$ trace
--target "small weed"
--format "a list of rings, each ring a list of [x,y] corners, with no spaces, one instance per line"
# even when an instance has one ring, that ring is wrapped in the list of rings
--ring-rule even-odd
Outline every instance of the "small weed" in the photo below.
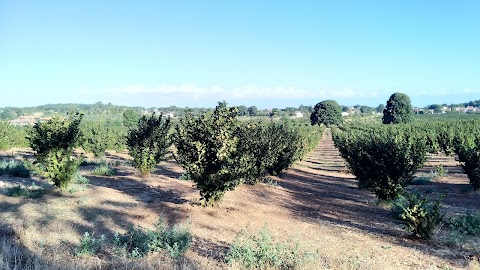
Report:
[[[435,178],[436,177],[432,174],[431,174],[427,176],[425,176],[415,177],[412,182],[412,185],[428,185],[432,184],[432,182]]]
[[[440,165],[435,166],[433,171],[431,172],[433,173],[437,176],[443,177],[447,176],[448,170],[443,167],[444,166],[440,164]]]
[[[244,233],[239,234],[231,245],[229,250],[226,255],[226,260],[229,265],[247,269],[292,269],[304,266],[313,263],[317,261],[317,254],[301,247],[299,240],[291,240],[281,243],[274,241],[266,224],[257,235],[247,235]]]
[[[280,186],[277,181],[273,180],[270,176],[267,176],[261,179],[261,181],[262,183],[273,186]]]
[[[7,196],[12,197],[22,197],[35,199],[43,197],[44,193],[44,189],[37,186],[33,183],[30,187],[27,187],[19,185],[13,187],[7,188],[6,193]]]
[[[84,191],[86,188],[86,186],[81,184],[71,184],[67,187],[66,191],[69,193],[75,193]]]
[[[190,175],[186,172],[184,173],[177,179],[181,180],[190,181],[192,180]]]
[[[76,202],[77,204],[82,205],[87,205],[88,203],[88,199],[89,201],[88,197],[82,196],[84,197],[79,198]]]
[[[22,161],[14,160],[12,159],[8,161],[4,160],[0,160],[0,175],[10,175],[8,176],[27,178],[31,176],[30,171]]]
[[[89,179],[81,175],[80,172],[77,171],[73,176],[72,183],[78,184],[82,184],[86,185],[90,183]]]
[[[80,166],[91,166],[100,165],[105,162],[105,160],[99,159],[90,160],[86,159],[83,159],[80,164]]]
[[[99,251],[103,244],[105,240],[105,239],[104,235],[97,239],[93,237],[93,233],[91,236],[88,232],[85,232],[80,242],[80,246],[75,252],[77,256],[90,256],[94,255]]]
[[[449,234],[449,242],[453,245],[457,246],[465,242],[465,235],[480,236],[480,211],[469,211],[464,215],[450,218],[448,221],[449,226],[451,230]]]
[[[191,244],[192,238],[188,226],[181,226],[175,225],[171,227],[167,225],[161,219],[155,226],[155,230],[146,230],[140,227],[130,227],[125,234],[115,233],[114,243],[117,248],[117,253],[122,252],[126,253],[128,257],[136,258],[145,256],[150,252],[156,252],[162,249],[167,251],[172,258],[177,258],[188,250]]]
[[[404,193],[403,196],[406,201],[401,201],[400,198],[396,209],[400,208],[401,212],[399,216],[405,223],[406,225],[405,229],[417,237],[423,239],[430,239],[432,236],[435,230],[442,220],[442,216],[440,212],[440,205],[441,199],[431,203],[428,197],[422,197],[418,194],[412,193]]]
[[[93,175],[102,176],[112,176],[116,175],[117,171],[117,169],[112,167],[107,163],[101,165],[100,166],[95,168],[92,172]]]

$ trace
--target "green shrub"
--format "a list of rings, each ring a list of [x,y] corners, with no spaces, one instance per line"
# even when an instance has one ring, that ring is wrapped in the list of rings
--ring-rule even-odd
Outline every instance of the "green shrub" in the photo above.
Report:
[[[403,193],[398,195],[397,195],[393,201],[391,203],[391,209],[392,213],[396,218],[401,219],[402,219],[401,215],[404,211],[404,209],[408,208],[409,204],[409,201],[406,196],[403,195]]]
[[[426,140],[424,134],[415,130],[415,127],[409,126],[387,125],[389,126],[366,126],[362,128],[347,128],[343,131],[338,129],[334,129],[333,138],[336,146],[339,150],[342,157],[347,161],[349,169],[357,178],[359,182],[359,187],[364,188],[372,188],[377,197],[383,200],[390,200],[394,198],[403,191],[404,187],[411,183],[417,169],[421,167],[426,160]]]
[[[456,217],[452,217],[448,222],[449,225],[451,229],[459,232],[463,234],[467,234],[475,236],[480,236],[480,211],[469,211],[464,215]]]
[[[114,244],[123,251],[130,257],[136,258],[145,256],[150,252],[156,252],[162,250],[166,250],[172,258],[177,258],[186,252],[191,245],[192,237],[187,226],[180,226],[176,225],[169,227],[161,220],[155,225],[155,230],[146,230],[140,227],[131,227],[123,234],[116,233],[115,235]]]
[[[400,217],[405,223],[407,232],[412,233],[416,237],[423,239],[430,239],[432,236],[435,230],[442,220],[442,216],[440,210],[441,199],[431,203],[428,197],[422,197],[418,194],[412,193],[405,193],[404,196],[407,202],[402,202],[398,205],[402,210]]]
[[[443,177],[447,176],[448,170],[443,167],[443,165],[439,165],[435,166],[433,171],[431,172],[436,176]]]
[[[87,232],[85,232],[80,242],[80,246],[75,252],[77,256],[92,256],[96,254],[102,247],[105,241],[105,238],[103,234],[100,238],[95,238]]]
[[[298,240],[291,240],[283,242],[276,242],[272,237],[267,226],[264,226],[257,235],[248,235],[243,233],[236,237],[234,241],[231,245],[226,255],[226,261],[229,265],[249,269],[293,269],[313,263],[317,258],[317,254],[302,247]]]
[[[34,127],[29,137],[30,145],[35,152],[36,162],[42,165],[44,170],[43,175],[49,180],[53,182],[55,186],[65,190],[79,166],[80,162],[80,158],[73,158],[73,149],[76,145],[80,136],[79,126],[84,115],[77,113],[69,119],[62,120],[58,116],[46,122],[37,122]]]
[[[188,173],[184,173],[177,179],[182,180],[189,181],[193,179],[191,177]]]
[[[10,197],[21,197],[35,199],[43,197],[44,193],[44,189],[37,186],[33,183],[30,187],[26,187],[21,185],[18,185],[13,187],[7,188],[5,194]]]
[[[0,151],[4,151],[10,149],[11,145],[10,144],[9,138],[10,132],[10,124],[6,121],[2,121],[4,120],[0,121]]]
[[[250,184],[256,184],[265,174],[277,175],[301,158],[315,147],[320,139],[323,129],[316,126],[312,127],[308,125],[299,124],[292,121],[285,120],[281,123],[260,123],[262,122],[254,123],[248,122],[239,126],[237,132],[239,140],[237,149],[245,158],[248,162],[245,167],[244,182]]]
[[[82,135],[81,146],[85,151],[93,153],[96,158],[103,158],[107,149],[119,151],[126,150],[125,139],[128,129],[123,126],[121,122],[115,121],[108,119],[98,119],[94,121],[83,121],[81,127]]]
[[[4,151],[9,149],[13,147],[19,147],[23,148],[28,147],[28,142],[26,139],[28,132],[31,128],[30,126],[20,127],[11,125],[8,121],[4,121],[0,120],[0,151]]]
[[[237,149],[244,157],[248,162],[245,167],[245,171],[243,177],[245,183],[252,184],[256,184],[264,176],[268,173],[275,175],[279,174],[293,163],[297,153],[302,147],[299,135],[285,125],[272,123],[266,125],[250,123],[239,127],[237,132],[239,140]]]
[[[248,169],[249,162],[248,157],[237,151],[238,141],[238,137],[236,134],[238,122],[236,119],[238,108],[228,108],[225,102],[219,104],[213,112],[206,112],[197,116],[188,112],[176,127],[176,133],[174,133],[174,142],[176,150],[175,158],[185,169],[195,183],[200,192],[202,203],[208,207],[220,201],[226,191],[232,190],[240,184],[240,180]]]
[[[272,150],[276,157],[271,165],[266,168],[270,175],[279,175],[281,172],[289,167],[297,160],[301,158],[300,154],[302,151],[303,144],[302,139],[295,129],[289,127],[285,124],[280,125],[275,125],[270,128],[267,132],[271,132],[272,136],[270,137],[272,141]]]
[[[458,152],[459,159],[461,163],[463,171],[467,174],[471,185],[472,185],[474,190],[479,190],[480,188],[480,146],[478,147],[470,147],[472,148],[465,147],[461,148]]]
[[[139,170],[142,175],[149,175],[151,172],[160,161],[164,159],[169,150],[171,143],[171,141],[167,135],[168,135],[171,125],[170,118],[165,118],[161,115],[158,117],[153,115],[149,118],[142,116],[138,121],[138,125],[130,130],[129,131],[127,137],[127,144],[129,153],[133,158],[132,165]]]
[[[30,177],[30,170],[25,166],[24,162],[18,161],[13,159],[8,161],[2,160],[0,162],[0,175],[4,175],[4,174],[15,177],[19,177],[26,178]]]

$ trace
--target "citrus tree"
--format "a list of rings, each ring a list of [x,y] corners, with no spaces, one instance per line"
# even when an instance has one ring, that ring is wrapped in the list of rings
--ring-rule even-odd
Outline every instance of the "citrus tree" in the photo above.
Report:
[[[138,121],[138,125],[129,131],[127,137],[127,146],[130,154],[133,158],[133,166],[139,170],[142,175],[149,175],[151,172],[160,161],[164,159],[169,150],[171,143],[171,139],[167,136],[171,126],[170,118],[165,118],[161,113],[159,117],[154,114],[149,117],[143,115]]]
[[[240,179],[244,176],[248,162],[246,156],[237,151],[238,137],[236,133],[238,123],[236,119],[239,110],[235,107],[227,107],[226,102],[220,102],[213,112],[205,112],[197,116],[188,112],[176,127],[176,132],[174,135],[174,142],[176,150],[175,158],[186,170],[196,184],[202,198],[202,203],[208,207],[220,201],[226,191],[232,190],[240,184]]]
[[[73,158],[73,148],[76,146],[80,136],[80,131],[79,127],[83,117],[84,116],[78,113],[65,120],[57,116],[45,122],[37,122],[34,126],[28,138],[31,148],[35,151],[34,155],[37,163],[42,166],[45,177],[54,183],[54,185],[62,189],[66,189],[74,174],[78,169],[80,162],[80,158]]]

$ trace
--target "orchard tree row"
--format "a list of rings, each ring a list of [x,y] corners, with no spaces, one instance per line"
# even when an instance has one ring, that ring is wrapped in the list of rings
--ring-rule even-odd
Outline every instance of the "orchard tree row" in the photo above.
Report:
[[[321,136],[323,128],[286,119],[277,123],[272,121],[241,121],[237,119],[238,107],[228,107],[224,101],[213,110],[199,114],[187,113],[173,129],[171,119],[154,114],[150,116],[125,113],[123,127],[130,126],[125,136],[116,126],[105,123],[82,122],[83,115],[78,113],[65,119],[57,117],[42,123],[36,123],[27,137],[30,145],[35,152],[36,163],[42,168],[44,176],[61,189],[65,189],[76,171],[81,161],[81,157],[73,157],[73,148],[81,146],[99,156],[103,155],[105,150],[124,143],[133,159],[132,165],[139,170],[142,175],[149,175],[158,163],[167,158],[169,153],[183,166],[200,191],[204,205],[211,205],[216,203],[222,198],[225,191],[232,190],[241,183],[255,184],[266,175],[277,175],[316,146]]]
[[[435,153],[441,151],[449,155],[457,155],[464,171],[468,176],[474,190],[480,189],[480,120],[465,120],[463,121],[433,122],[423,122],[407,124],[389,125],[378,125],[370,124],[341,126],[343,127],[333,129],[333,139],[342,156],[346,160],[351,171],[358,178],[360,187],[370,188],[380,199],[391,200],[401,193],[404,188],[411,183],[414,173],[423,166],[428,152]]]
[[[322,132],[321,128],[311,126],[307,123],[301,125],[286,121],[282,123],[239,122],[236,117],[239,110],[235,107],[228,107],[224,102],[219,104],[212,113],[206,113],[196,116],[188,113],[176,127],[176,132],[173,133],[173,140],[175,147],[175,157],[179,163],[183,165],[190,176],[200,190],[200,194],[205,205],[211,205],[219,201],[223,196],[225,191],[232,190],[241,183],[255,184],[264,176],[268,174],[275,175],[280,173],[295,161],[301,158],[318,144]]]

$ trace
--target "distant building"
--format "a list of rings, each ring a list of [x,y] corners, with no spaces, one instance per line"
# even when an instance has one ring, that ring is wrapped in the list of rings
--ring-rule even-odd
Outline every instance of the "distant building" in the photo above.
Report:
[[[295,111],[294,116],[298,118],[302,118],[303,116],[303,112],[299,111]]]
[[[49,120],[53,118],[49,117],[39,117],[42,115],[38,113],[36,113],[33,115],[22,116],[16,119],[11,120],[10,123],[11,124],[17,126],[33,126],[35,123],[40,122],[44,122]]]
[[[349,113],[347,112],[343,112],[340,114],[344,117],[349,116]]]
[[[423,114],[424,113],[424,109],[423,108],[419,108],[415,107],[416,108],[413,108],[414,113],[417,114]]]
[[[468,106],[465,108],[465,112],[475,112],[476,110],[477,109],[473,106]]]

